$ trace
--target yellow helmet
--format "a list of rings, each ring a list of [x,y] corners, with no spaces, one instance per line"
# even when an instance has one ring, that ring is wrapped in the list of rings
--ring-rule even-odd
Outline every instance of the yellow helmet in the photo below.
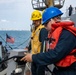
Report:
[[[31,16],[31,20],[37,20],[42,19],[42,15],[41,15],[40,11],[36,10],[34,11],[33,12]]]

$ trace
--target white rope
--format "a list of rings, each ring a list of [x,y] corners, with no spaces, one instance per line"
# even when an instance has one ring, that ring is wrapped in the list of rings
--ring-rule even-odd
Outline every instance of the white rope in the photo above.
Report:
[[[24,75],[25,75],[26,67],[31,71],[31,67],[29,67],[28,62],[25,64],[24,73]]]

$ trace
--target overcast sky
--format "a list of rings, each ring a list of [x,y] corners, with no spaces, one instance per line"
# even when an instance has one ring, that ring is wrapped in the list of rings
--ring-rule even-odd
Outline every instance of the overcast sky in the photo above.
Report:
[[[30,30],[30,26],[31,22],[30,20],[31,12],[33,11],[31,3],[31,0],[0,0],[0,29],[11,29],[22,30],[22,29],[26,30]],[[74,8],[76,5],[76,0],[66,0],[66,1],[63,8],[61,9],[64,13],[66,9],[68,6],[69,8],[70,3]]]

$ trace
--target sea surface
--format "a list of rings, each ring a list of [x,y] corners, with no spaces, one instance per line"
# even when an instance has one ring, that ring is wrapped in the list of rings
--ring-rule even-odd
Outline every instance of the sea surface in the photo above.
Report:
[[[28,44],[30,39],[31,33],[30,31],[0,31],[0,41],[2,41],[3,46],[5,46],[9,49],[13,48],[11,49],[17,49],[22,48],[22,49],[26,47]],[[7,42],[6,44],[6,34],[7,34],[12,37],[15,38],[15,42],[12,44],[13,43],[9,43]]]

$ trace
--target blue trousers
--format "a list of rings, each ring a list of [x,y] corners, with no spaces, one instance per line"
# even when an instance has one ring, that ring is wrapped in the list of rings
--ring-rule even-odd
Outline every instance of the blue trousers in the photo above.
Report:
[[[37,65],[34,63],[32,63],[31,66],[32,75],[45,75],[45,66],[41,66]]]

